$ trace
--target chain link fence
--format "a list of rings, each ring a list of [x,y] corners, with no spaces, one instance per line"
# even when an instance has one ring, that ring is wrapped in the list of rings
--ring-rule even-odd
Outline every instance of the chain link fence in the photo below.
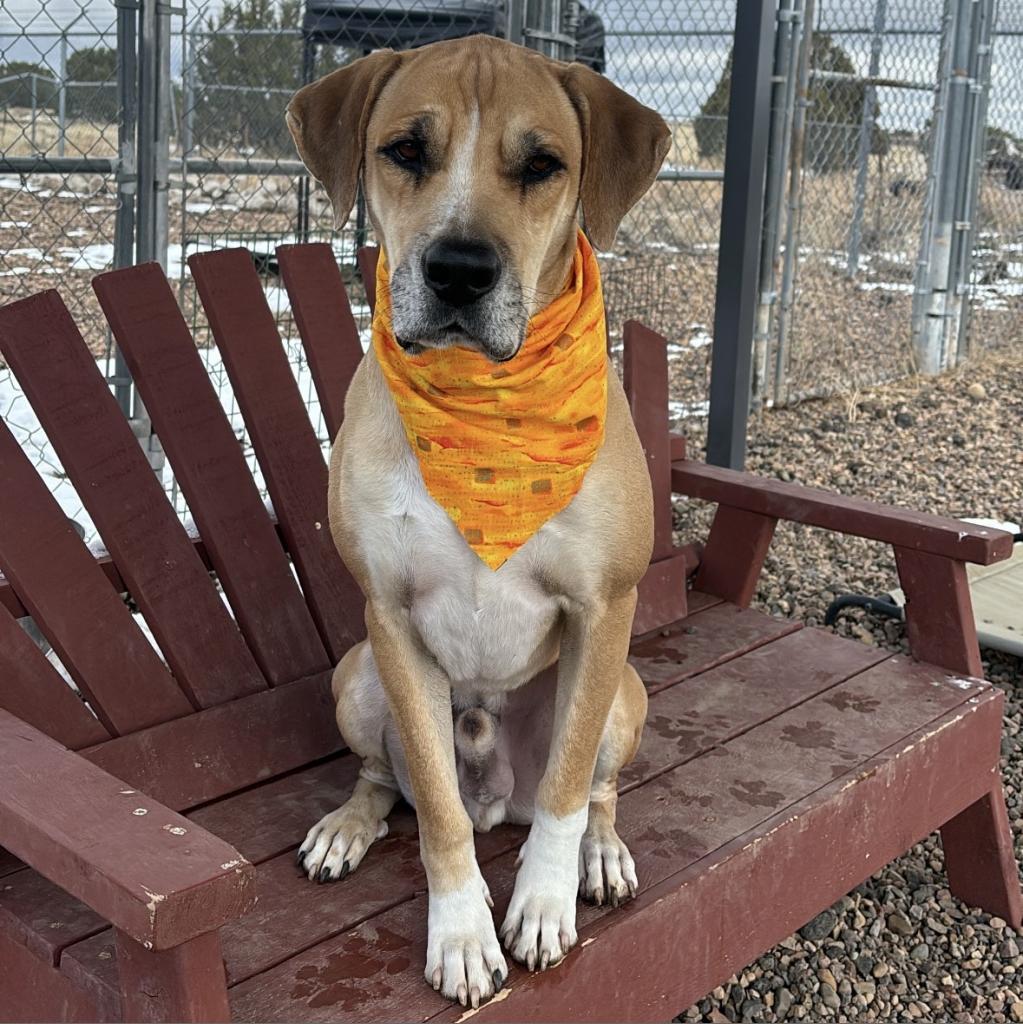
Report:
[[[162,260],[243,446],[248,440],[188,274],[187,256],[211,248],[243,244],[252,252],[307,403],[319,415],[273,252],[281,242],[316,240],[332,243],[363,330],[370,317],[353,260],[358,246],[372,240],[361,204],[343,232],[334,232],[327,199],[299,164],[282,117],[289,97],[302,85],[380,46],[409,47],[482,30],[585,60],[667,118],[674,140],[660,178],[623,224],[614,251],[601,257],[612,341],[626,318],[640,318],[670,338],[673,416],[686,421],[706,414],[735,0],[506,0],[188,0],[177,6],[130,0],[6,0],[0,9],[0,299],[6,301],[57,285],[140,435],[148,433],[143,410],[137,409],[88,284],[96,272],[144,259]],[[1017,84],[1023,69],[1023,2],[1005,0],[779,0],[771,130],[754,365],[754,402],[764,405],[865,386],[912,370],[923,326],[955,318],[942,343],[951,357],[1018,342],[1023,323],[1023,104]],[[948,121],[954,113],[962,123],[965,185],[951,227],[964,259],[954,282],[960,304],[951,314],[931,301],[938,282],[932,257],[943,237],[941,160],[949,153]],[[92,529],[10,374],[0,367],[0,411],[49,478],[68,512]],[[968,59],[963,103],[953,95],[958,44]],[[183,515],[188,513],[154,441],[150,451]],[[963,28],[957,20],[967,8],[988,13]]]

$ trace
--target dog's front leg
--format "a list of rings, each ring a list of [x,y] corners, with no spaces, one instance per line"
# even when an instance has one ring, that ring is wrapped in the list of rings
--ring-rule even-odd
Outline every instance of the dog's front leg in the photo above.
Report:
[[[586,827],[590,789],[600,742],[627,656],[636,598],[635,588],[620,597],[569,613],[561,642],[553,734],[547,765],[538,789],[532,826],[520,854],[520,866],[508,911],[501,935],[511,955],[530,969],[556,963],[576,942],[575,918],[580,842]]]
[[[404,750],[417,811],[421,854],[429,887],[427,981],[447,997],[476,1007],[499,989],[507,975],[507,967],[498,942],[490,909],[492,901],[475,859],[472,826],[459,795],[454,748],[450,684],[435,660],[414,641],[405,613],[370,602],[367,608],[368,637]]]

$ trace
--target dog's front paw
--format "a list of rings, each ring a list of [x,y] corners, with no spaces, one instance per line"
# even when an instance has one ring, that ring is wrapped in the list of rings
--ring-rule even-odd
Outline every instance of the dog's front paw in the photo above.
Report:
[[[342,807],[328,814],[309,830],[297,853],[296,863],[311,881],[325,882],[343,879],[358,866],[373,842],[387,835],[388,829],[387,823],[369,813],[353,799]]]
[[[560,819],[538,810],[529,835],[520,855],[521,862],[508,912],[501,931],[505,947],[515,959],[532,970],[537,967],[543,970],[562,959],[577,940],[575,925],[580,836],[586,820],[585,810]]]
[[[607,902],[616,907],[625,900],[636,895],[638,883],[634,861],[628,849],[618,836],[614,828],[609,825],[595,826],[591,821],[582,840],[579,858],[579,894],[586,900],[600,906]]]
[[[487,886],[477,868],[475,877],[459,890],[429,896],[428,943],[425,977],[432,987],[448,998],[476,1008],[499,991],[507,978],[508,968],[497,939],[491,912],[492,903]]]

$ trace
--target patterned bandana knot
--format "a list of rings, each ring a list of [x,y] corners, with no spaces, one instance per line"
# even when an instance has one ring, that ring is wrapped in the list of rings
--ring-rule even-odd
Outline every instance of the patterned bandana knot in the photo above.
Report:
[[[598,265],[587,240],[580,231],[569,284],[559,297],[531,318],[522,348],[510,361],[497,365],[476,351],[458,347],[430,349],[411,357],[398,346],[391,328],[391,301],[384,253],[378,261],[375,311],[372,330],[374,351],[397,406],[410,445],[418,459],[424,482],[433,499],[444,509],[481,560],[494,571],[575,496],[604,439],[607,393],[605,320]]]

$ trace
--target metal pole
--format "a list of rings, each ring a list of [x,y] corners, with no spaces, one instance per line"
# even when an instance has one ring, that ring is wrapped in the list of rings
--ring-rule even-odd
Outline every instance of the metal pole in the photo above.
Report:
[[[787,384],[788,346],[794,300],[795,275],[798,263],[798,248],[802,202],[802,181],[807,111],[810,106],[809,93],[810,68],[813,42],[815,0],[806,0],[803,19],[803,31],[800,47],[798,81],[798,97],[795,108],[791,136],[789,182],[780,307],[778,315],[778,336],[775,354],[774,405],[780,405],[784,398]]]
[[[993,30],[997,12],[996,0],[981,0],[978,21],[977,43],[975,51],[974,87],[971,91],[973,104],[970,145],[970,157],[964,178],[964,199],[962,220],[966,227],[961,236],[960,267],[958,276],[959,288],[963,291],[956,347],[956,363],[969,357],[972,280],[972,267],[979,193],[986,161],[986,144],[987,110],[990,91],[993,54]]]
[[[156,28],[157,32],[157,94],[155,134],[154,187],[155,195],[154,212],[155,216],[154,231],[155,259],[167,270],[169,242],[169,205],[171,110],[172,85],[171,80],[171,5],[167,2],[159,2],[157,8]]]
[[[308,172],[303,168],[296,181],[297,193],[296,224],[296,234],[299,241],[304,242],[308,241],[310,222],[310,201],[312,185]],[[308,36],[303,38],[302,65],[302,81],[303,85],[309,84],[313,79],[316,53],[315,45]]]
[[[523,33],[525,0],[508,0],[506,8],[507,13],[506,30],[506,40],[518,45],[524,45],[524,37]]]
[[[57,151],[58,157],[65,157],[66,118],[67,74],[68,41],[66,32],[61,34],[59,49],[59,77],[58,100],[58,130]]]
[[[772,105],[765,189],[764,225],[759,268],[758,302],[752,389],[754,406],[762,404],[767,386],[767,365],[774,306],[777,299],[776,285],[780,259],[779,247],[781,212],[784,201],[785,172],[791,128],[796,79],[795,57],[798,52],[797,41],[802,15],[802,0],[780,0],[772,80]]]
[[[862,240],[862,229],[866,197],[870,153],[876,110],[876,86],[872,83],[879,75],[881,53],[886,26],[887,0],[876,0],[869,66],[870,81],[864,89],[864,106],[862,114],[857,159],[857,172],[855,185],[853,215],[849,238],[847,271],[850,276],[857,274]]]
[[[954,296],[950,295],[953,239],[957,229],[955,221],[958,167],[965,137],[972,15],[976,0],[958,0],[952,31],[951,60],[945,84],[944,129],[941,134],[941,147],[937,154],[937,172],[933,218],[924,302],[924,315],[916,353],[918,369],[927,375],[941,372],[948,364],[949,322],[954,313]]]
[[[37,100],[37,77],[35,73],[30,73],[30,101],[31,105],[30,138],[31,145],[33,152],[37,152],[36,133],[37,111],[36,112]]]
[[[732,78],[729,104],[713,340],[707,448],[707,462],[740,470],[745,462],[746,428],[750,403],[751,371],[770,112],[770,93],[775,14],[775,0],[745,0],[736,7]]]
[[[134,260],[135,222],[137,194],[137,100],[138,72],[136,58],[138,3],[134,0],[116,0],[117,34],[117,84],[119,101],[117,186],[118,190],[118,203],[115,215],[114,264],[116,268],[131,266]],[[125,417],[130,419],[132,411],[132,381],[120,349],[114,347],[114,395]],[[108,336],[108,351],[112,343]]]

